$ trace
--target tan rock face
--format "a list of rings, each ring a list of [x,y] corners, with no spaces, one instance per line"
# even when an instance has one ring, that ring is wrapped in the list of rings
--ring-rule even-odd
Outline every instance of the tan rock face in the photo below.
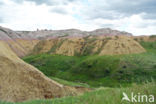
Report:
[[[20,39],[16,39],[12,40],[2,40],[9,45],[13,52],[14,51],[16,54],[17,55],[20,57],[26,56],[26,55],[30,54],[30,53],[34,47],[38,42],[40,40],[34,40]]]
[[[61,54],[69,56],[73,56],[77,54],[78,52],[80,54],[84,44],[84,39],[82,38],[68,38],[70,39],[61,40],[63,41],[60,47],[57,48],[55,53],[57,54]]]
[[[123,54],[127,54],[140,53],[145,52],[145,49],[137,42],[130,37],[122,36],[118,37],[119,38],[115,37],[112,37],[112,39],[108,40],[108,42],[103,46],[101,51],[99,55],[108,55]]]
[[[121,35],[119,36],[99,36],[81,37],[80,39],[80,37],[61,39],[61,38],[56,41],[54,45],[54,40],[49,40],[47,41],[45,40],[41,42],[39,42],[43,44],[44,45],[38,44],[35,46],[38,50],[39,48],[38,52],[43,52],[41,53],[48,52],[52,53],[50,54],[60,54],[69,56],[82,55],[92,55],[96,54],[101,55],[112,55],[123,54],[127,54],[140,53],[145,52],[145,49],[136,41],[130,36],[125,36]],[[53,52],[50,52],[51,51],[49,50],[53,50]],[[49,41],[53,42],[51,43],[49,43]],[[46,51],[45,50],[46,48]]]
[[[72,95],[76,94],[76,88],[73,92],[73,89],[68,89],[62,85],[48,78],[34,67],[26,63],[16,56],[9,47],[8,45],[2,42],[0,42],[0,85],[0,99],[1,101],[18,102],[28,100],[37,99],[41,99],[52,98],[61,97],[67,95]]]
[[[36,54],[44,53],[49,52],[54,45],[57,44],[58,39],[53,39],[51,40],[43,40],[41,41],[33,48],[31,53]]]
[[[29,39],[31,40],[25,39],[15,39],[15,40],[26,52],[26,54],[29,54],[37,43],[40,41],[36,39]]]

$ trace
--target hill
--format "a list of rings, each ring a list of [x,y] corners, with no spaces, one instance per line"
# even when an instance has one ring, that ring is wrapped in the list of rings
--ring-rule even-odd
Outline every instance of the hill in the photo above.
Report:
[[[129,84],[134,82],[139,83],[141,83],[147,80],[151,82],[151,79],[156,79],[156,54],[155,56],[156,51],[155,42],[141,42],[141,44],[147,51],[147,52],[139,54],[116,55],[105,55],[101,56],[97,55],[85,56],[66,56],[62,55],[44,54],[40,54],[24,57],[23,59],[27,62],[31,64],[36,67],[46,75],[50,77],[52,76],[72,81],[78,82],[87,83],[92,86],[107,86],[111,87],[120,86],[120,84]]]
[[[73,29],[59,30],[50,30],[44,29],[46,30],[29,31],[15,31],[20,34],[22,35],[20,36],[29,36],[29,38],[42,39],[58,38],[59,37],[83,37],[91,35],[92,36],[109,36],[107,35],[111,36],[120,35],[132,36],[132,34],[127,32],[115,30],[113,30],[109,28],[100,28],[102,29],[98,29],[91,31],[82,31],[77,29]]]
[[[70,95],[76,95],[81,92],[79,92],[73,87],[64,86],[64,85],[58,83],[53,80],[52,80],[47,77],[37,69],[34,67],[26,63],[16,56],[16,54],[14,54],[10,48],[6,43],[2,42],[0,42],[0,51],[1,49],[0,56],[0,99],[1,101],[18,102],[35,99],[42,99],[55,98]],[[83,92],[82,90],[81,93]]]
[[[41,40],[42,41],[49,39],[58,39],[62,41],[60,43],[59,41],[57,45],[61,44],[64,39],[62,38],[66,38],[69,39],[70,40],[65,43],[64,45],[69,44],[67,43],[71,44],[71,46],[77,46],[77,43],[72,45],[72,44],[68,42],[71,40],[71,41],[73,40],[78,41],[80,40],[75,40],[78,38],[81,37],[96,36],[104,36],[102,37],[109,36],[113,36],[120,35],[131,36],[132,34],[125,32],[114,30],[112,30],[108,28],[99,29],[92,31],[83,31],[75,29],[59,30],[46,30],[28,31],[14,31],[10,29],[2,27],[0,27],[0,40],[6,42],[15,53],[20,57],[21,57],[31,54],[29,53],[33,53],[32,50],[33,50],[35,45]],[[69,51],[72,51],[67,54],[75,54],[75,49]],[[62,49],[58,49],[58,52],[56,53],[62,54]],[[44,47],[43,52],[48,49],[45,48],[49,48],[48,46]],[[48,43],[44,43],[42,42],[38,44],[50,44]],[[69,38],[72,38],[70,37],[77,38],[76,39],[70,39]],[[84,48],[80,46],[80,47],[78,46],[78,48]],[[67,48],[66,51],[68,51]],[[85,44],[84,42],[83,44]],[[64,55],[64,52],[63,53]],[[78,53],[79,55],[79,52]]]
[[[22,34],[19,34],[16,32],[7,28],[1,27],[0,25],[0,41],[2,41],[8,44],[11,49],[19,56],[22,57],[28,54],[29,54],[29,52],[33,49],[34,45],[39,41],[37,39],[33,39],[27,36],[28,35],[22,36],[20,35]]]
[[[96,55],[94,54],[103,55],[109,55],[126,54],[141,53],[145,52],[145,49],[137,42],[130,36],[118,35],[120,36],[93,36],[81,37],[65,38],[49,39],[40,41],[39,43],[35,45],[33,50],[31,54],[49,53],[52,54],[58,54],[70,56],[74,56],[89,55]]]
[[[98,29],[90,32],[73,29],[63,30],[48,30],[26,31],[15,31],[2,27],[0,27],[0,93],[0,101],[18,102],[30,100],[41,99],[48,99],[81,94],[85,91],[90,91],[90,88],[83,88],[84,86],[94,88],[101,86],[112,87],[116,90],[117,89],[113,87],[127,86],[131,86],[133,83],[142,84],[147,81],[151,82],[156,80],[156,46],[155,36],[147,36],[133,37],[130,33],[114,30],[108,29],[110,28]],[[96,96],[92,96],[87,98],[90,99]],[[23,57],[23,61],[18,57]],[[69,99],[64,101],[66,102],[70,101]],[[104,97],[98,93],[98,94],[99,96]],[[149,88],[153,88],[153,86]]]

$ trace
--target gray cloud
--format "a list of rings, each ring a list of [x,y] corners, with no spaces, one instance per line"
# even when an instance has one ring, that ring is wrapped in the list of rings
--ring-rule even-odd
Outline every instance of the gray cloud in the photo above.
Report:
[[[156,14],[153,13],[149,13],[142,16],[144,19],[156,19]]]
[[[119,13],[123,13],[125,15],[129,15],[143,13],[141,12],[150,13],[154,13],[155,15],[156,11],[156,1],[154,0],[120,0],[123,2],[118,3],[120,4],[112,2],[108,9],[109,10],[113,10]]]
[[[0,23],[3,23],[3,18],[0,17]]]
[[[0,9],[0,22],[1,23],[5,22],[4,21],[3,16],[3,11],[2,13]],[[2,5],[3,7],[3,2],[0,1],[0,8],[1,8]]]
[[[56,5],[57,3],[56,4],[55,0],[54,1],[48,0],[44,1],[46,0],[12,0],[17,3],[21,3],[25,1],[32,2],[34,2],[38,5],[44,4],[51,5]]]
[[[4,2],[0,1],[0,6],[4,4],[2,3]]]
[[[88,10],[86,11],[88,16],[89,16],[90,19],[102,18],[109,19],[115,19],[119,18],[126,17],[130,16],[134,14],[138,14],[143,13],[150,14],[150,16],[145,16],[145,18],[155,19],[156,15],[156,0],[97,0],[98,1],[95,1],[97,2],[90,4],[95,6],[90,6]],[[104,4],[106,5],[102,5],[102,3]]]
[[[65,5],[69,3],[70,2],[77,1],[75,0],[13,0],[14,2],[21,3],[24,1],[27,1],[34,2],[38,5],[44,4],[49,5],[57,5],[61,4]]]
[[[63,7],[55,7],[50,11],[53,12],[54,12],[62,14],[67,14],[68,13],[66,9]]]
[[[114,27],[114,24],[100,24],[100,27],[106,28],[110,28]]]
[[[44,4],[53,5],[57,3],[51,0],[23,0],[26,1],[30,1],[34,2],[39,5],[42,4]]]
[[[87,14],[87,19],[95,19],[99,18],[110,19],[116,19],[122,17],[122,15],[117,12],[111,10],[107,11],[109,10],[104,10],[97,8],[96,9],[92,9],[88,11],[85,13],[83,14]],[[91,11],[93,12],[88,12]]]

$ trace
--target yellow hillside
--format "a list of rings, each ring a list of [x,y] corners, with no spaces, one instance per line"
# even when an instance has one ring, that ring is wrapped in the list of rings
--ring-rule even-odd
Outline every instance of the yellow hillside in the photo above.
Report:
[[[146,51],[141,45],[130,36],[125,36],[122,35],[118,36],[94,36],[82,37],[62,38],[55,40],[57,39],[44,40],[40,41],[35,47],[32,52],[32,54],[47,53],[56,54],[60,54],[69,56],[82,55],[92,55],[96,54],[101,55],[109,55],[126,54],[141,53]]]
[[[0,97],[1,101],[17,102],[22,101],[34,99],[43,99],[59,97],[67,95],[71,95],[76,94],[76,89],[69,87],[64,86],[48,78],[34,67],[26,63],[16,56],[9,47],[8,45],[2,42],[0,42]]]

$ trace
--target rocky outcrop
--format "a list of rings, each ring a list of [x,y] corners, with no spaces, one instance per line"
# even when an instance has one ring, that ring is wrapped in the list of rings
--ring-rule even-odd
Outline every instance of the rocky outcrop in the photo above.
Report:
[[[119,36],[94,36],[69,38],[62,38],[55,40],[56,39],[45,40],[41,41],[37,44],[32,52],[32,54],[47,53],[56,54],[60,54],[69,56],[82,55],[96,55],[94,54],[103,55],[109,55],[126,54],[141,53],[146,51],[141,45],[130,36],[121,35]],[[45,50],[46,48],[46,52]]]

